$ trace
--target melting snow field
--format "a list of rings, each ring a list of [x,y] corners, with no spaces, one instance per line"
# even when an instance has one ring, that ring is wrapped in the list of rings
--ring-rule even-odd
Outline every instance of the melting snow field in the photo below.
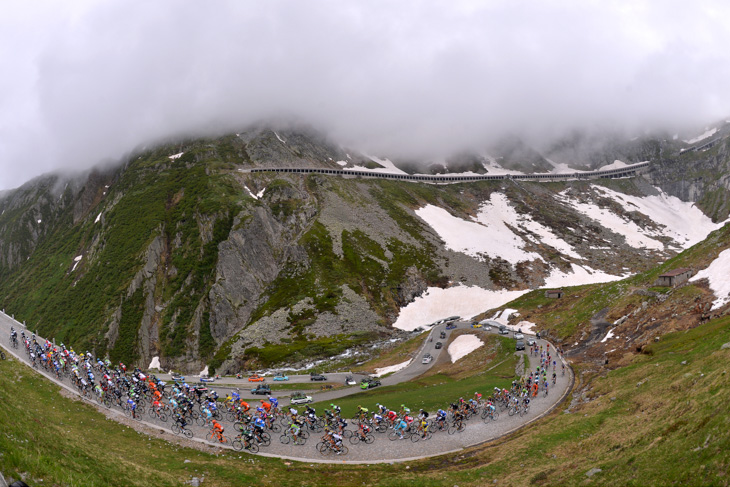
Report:
[[[168,155],[169,159],[174,160],[179,158],[185,153],[183,152],[180,153],[169,156]]]
[[[712,136],[713,135],[717,132],[717,128],[712,128],[703,133],[698,136],[688,140],[684,140],[684,142],[690,144],[694,144],[700,141]]]
[[[451,362],[453,363],[467,355],[482,346],[483,346],[483,342],[475,335],[467,334],[469,335],[461,335],[454,339],[448,348],[448,352],[451,358]]]
[[[204,369],[200,372],[199,376],[207,376],[209,373],[209,369],[207,365],[206,365]]]
[[[464,318],[470,318],[486,310],[497,307],[516,298],[530,290],[516,291],[492,291],[473,286],[457,286],[445,289],[430,287],[425,293],[403,308],[393,326],[402,330],[411,331],[418,327],[432,323],[437,320],[453,315],[458,315]]]
[[[396,372],[403,369],[409,365],[413,361],[410,359],[402,363],[391,366],[380,368],[375,368],[375,377],[382,377],[382,376],[392,372]]]
[[[372,156],[366,156],[373,161],[383,166],[382,168],[372,169],[362,166],[358,166],[350,168],[343,168],[343,170],[365,171],[396,174],[401,174],[405,175],[407,173],[396,167],[394,163],[388,159],[380,159],[376,157]],[[348,153],[348,158],[350,158]]]
[[[730,249],[722,251],[715,260],[705,269],[700,271],[689,280],[696,281],[704,278],[708,279],[710,287],[717,299],[713,303],[712,309],[716,309],[724,305],[730,301],[730,279],[727,277],[730,276]]]
[[[150,369],[156,369],[161,370],[159,356],[154,356],[156,357],[153,357],[148,367],[148,371]]]
[[[563,192],[558,196],[563,202],[607,228],[625,237],[627,244],[633,247],[660,250],[664,250],[664,244],[652,237],[666,236],[674,240],[679,248],[685,249],[703,240],[711,232],[721,227],[724,223],[715,224],[692,203],[679,200],[662,192],[655,196],[640,197],[627,195],[604,188],[593,186],[595,190],[620,203],[627,209],[640,212],[662,227],[658,230],[644,229],[605,208],[601,208],[591,203],[581,203],[573,200]]]

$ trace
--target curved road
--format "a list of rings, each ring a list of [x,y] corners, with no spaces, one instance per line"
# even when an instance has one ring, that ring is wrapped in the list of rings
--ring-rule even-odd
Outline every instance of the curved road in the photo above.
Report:
[[[324,457],[316,451],[314,445],[319,441],[318,434],[313,433],[305,445],[283,445],[278,440],[278,434],[272,433],[272,444],[268,447],[262,447],[259,455],[282,457],[287,459],[314,462],[351,463],[372,463],[410,460],[449,453],[492,440],[512,432],[547,413],[567,395],[573,383],[572,372],[568,366],[569,373],[564,376],[558,375],[557,385],[552,388],[548,397],[539,396],[531,404],[530,412],[526,417],[508,416],[505,411],[501,413],[497,421],[485,424],[478,418],[472,418],[463,432],[451,435],[441,432],[436,432],[431,440],[414,443],[410,441],[389,441],[384,434],[375,434],[375,442],[371,445],[360,444],[351,445],[345,440],[349,450],[347,457]],[[428,334],[421,348],[409,366],[382,380],[384,386],[396,384],[419,376],[434,364],[442,351],[434,348],[436,341],[447,342],[437,338],[446,325],[434,326]],[[22,325],[4,313],[0,313],[0,342],[7,344],[10,326],[15,326],[19,332],[23,329]],[[353,386],[347,388],[313,394],[315,401],[329,400],[359,392],[359,387]],[[146,414],[142,422],[152,427],[168,429],[171,424],[152,420]],[[30,366],[25,353],[21,348],[16,350],[5,348],[22,362]],[[70,391],[77,393],[67,380],[62,383],[40,369],[36,370]],[[204,437],[207,429],[194,426],[193,430],[197,441]],[[431,353],[435,359],[429,364],[421,364],[421,358],[426,352]],[[231,423],[223,422],[226,432],[235,436]],[[458,323],[457,328],[468,328],[468,323]],[[536,365],[534,356],[529,367],[534,370]],[[309,376],[298,376],[296,380],[306,380]],[[444,397],[444,407],[452,399]],[[484,392],[492,386],[485,384]],[[433,342],[428,341],[428,336],[433,336]],[[545,340],[539,340],[542,345],[546,345]],[[121,415],[121,410],[111,409]],[[237,382],[248,384],[245,379]],[[220,385],[215,385],[215,389],[221,389]],[[529,353],[525,358],[530,359]]]

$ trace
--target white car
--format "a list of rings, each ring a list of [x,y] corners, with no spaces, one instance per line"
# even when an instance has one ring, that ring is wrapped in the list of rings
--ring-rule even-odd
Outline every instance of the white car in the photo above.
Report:
[[[518,332],[514,334],[514,338],[517,340],[522,340],[524,339],[524,335],[521,333]]]
[[[428,353],[424,355],[422,361],[423,364],[427,364],[431,362],[433,359],[433,357],[429,354]]]
[[[305,393],[299,392],[295,392],[291,394],[290,403],[293,404],[305,404],[310,403],[313,401],[312,397],[304,394]]]

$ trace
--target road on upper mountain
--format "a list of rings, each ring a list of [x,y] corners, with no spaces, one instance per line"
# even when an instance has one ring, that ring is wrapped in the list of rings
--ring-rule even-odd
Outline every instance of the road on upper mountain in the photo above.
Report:
[[[297,460],[314,462],[353,463],[367,463],[399,461],[438,455],[456,451],[491,440],[512,432],[549,411],[568,393],[572,383],[572,372],[568,366],[568,372],[563,376],[558,372],[557,384],[551,388],[548,397],[543,397],[542,393],[531,403],[529,412],[524,418],[517,415],[509,416],[506,411],[500,411],[499,420],[485,424],[478,416],[467,421],[464,432],[448,435],[444,432],[436,432],[430,440],[413,443],[409,441],[390,441],[385,434],[375,433],[375,441],[372,445],[362,444],[352,445],[345,440],[350,452],[347,456],[323,457],[314,446],[320,441],[319,434],[312,432],[309,440],[304,445],[282,444],[279,440],[279,434],[271,433],[272,441],[270,446],[261,448],[259,455],[274,456]],[[438,336],[445,325],[439,325],[434,327],[424,339],[424,343],[409,366],[382,380],[384,385],[396,384],[419,376],[436,362],[439,354],[443,352],[434,348]],[[11,325],[19,332],[24,329],[21,324],[4,314],[0,314],[0,343],[7,344]],[[315,401],[327,401],[359,392],[357,385],[347,388],[315,394]],[[29,361],[22,346],[15,350],[5,345],[7,351],[30,367]],[[171,423],[154,420],[145,414],[142,422],[150,426],[167,430]],[[71,385],[68,379],[60,381],[41,369],[35,369],[50,379],[60,384],[68,390],[77,393],[76,388]],[[209,428],[192,426],[196,440],[204,437]],[[431,364],[422,364],[420,359],[426,352],[430,353],[435,357]],[[517,353],[524,353],[532,371],[536,368],[538,359],[522,352]],[[233,438],[236,434],[231,423],[222,421],[227,433]],[[491,385],[485,383],[483,393],[487,396],[491,389]],[[444,397],[444,408],[455,398]],[[468,323],[458,323],[457,328],[466,328]],[[547,342],[538,339],[538,343],[546,348]],[[119,415],[124,414],[116,408],[112,408]],[[434,341],[428,341],[429,336],[434,336]],[[107,408],[97,405],[102,411]],[[222,387],[212,384],[217,389]]]

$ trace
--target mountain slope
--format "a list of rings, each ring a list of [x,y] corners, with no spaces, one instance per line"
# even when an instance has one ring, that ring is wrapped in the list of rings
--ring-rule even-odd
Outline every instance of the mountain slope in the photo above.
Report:
[[[488,291],[519,290],[571,281],[578,273],[616,276],[647,269],[693,243],[685,228],[671,228],[681,220],[654,221],[662,208],[672,215],[688,213],[686,204],[665,196],[642,179],[593,182],[579,181],[547,184],[498,181],[439,186],[373,179],[241,173],[238,169],[277,166],[343,167],[336,161],[364,161],[311,131],[255,129],[218,138],[183,141],[138,153],[114,170],[98,171],[75,178],[45,177],[0,197],[0,293],[3,307],[46,335],[127,362],[145,366],[158,355],[163,367],[197,372],[207,364],[225,372],[333,355],[352,347],[391,337],[400,310],[430,289],[473,285]],[[702,225],[705,234],[713,228],[706,217],[696,213],[679,227]],[[428,208],[441,212],[438,220],[428,217]]]

